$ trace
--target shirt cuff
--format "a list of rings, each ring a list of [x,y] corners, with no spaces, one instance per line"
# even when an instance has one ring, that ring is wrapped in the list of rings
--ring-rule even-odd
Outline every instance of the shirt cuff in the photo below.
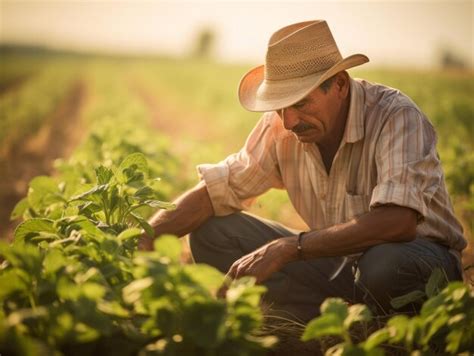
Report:
[[[216,216],[224,216],[247,209],[249,208],[254,200],[254,198],[240,200],[229,186],[229,168],[227,164],[221,162],[217,164],[201,164],[196,167],[199,178],[204,181]]]
[[[388,182],[384,182],[376,186],[373,191],[370,203],[370,209],[381,205],[392,204],[413,209],[418,212],[417,223],[420,224],[428,215],[428,208],[429,200],[431,200],[432,194],[428,197],[428,203],[425,202],[425,197],[422,191],[413,186],[398,183]]]

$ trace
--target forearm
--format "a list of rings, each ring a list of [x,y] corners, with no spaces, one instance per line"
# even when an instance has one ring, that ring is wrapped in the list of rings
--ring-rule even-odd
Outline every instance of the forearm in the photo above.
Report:
[[[340,256],[363,252],[370,247],[383,243],[410,241],[415,237],[416,231],[416,212],[408,208],[393,206],[386,206],[377,208],[368,213],[344,223],[340,224],[324,229],[316,231],[310,231],[304,235],[302,243],[303,257],[307,259],[322,257]],[[297,246],[297,237],[290,237],[287,242],[289,255],[288,259],[291,261],[298,259]]]
[[[171,211],[161,210],[156,213],[149,221],[155,232],[155,236],[166,234],[172,234],[180,237],[189,233],[197,228],[209,218],[214,215],[212,204],[205,185],[201,180],[194,188],[180,196],[174,203],[176,204],[176,209]]]

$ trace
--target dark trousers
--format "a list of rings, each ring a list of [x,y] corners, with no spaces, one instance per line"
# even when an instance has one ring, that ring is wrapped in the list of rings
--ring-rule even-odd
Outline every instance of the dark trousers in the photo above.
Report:
[[[446,247],[422,238],[417,238],[411,242],[381,244],[368,249],[355,263],[349,263],[333,281],[328,280],[343,259],[339,257],[319,258],[289,263],[280,271],[272,275],[264,284],[268,290],[263,299],[266,304],[270,304],[272,312],[285,314],[290,318],[306,322],[318,315],[320,305],[327,297],[340,297],[352,303],[361,302],[367,304],[378,314],[387,314],[391,312],[390,300],[394,297],[402,295],[416,289],[423,290],[427,280],[435,267],[441,267],[445,272],[448,280],[461,280],[461,273],[455,257],[449,253]],[[210,264],[225,274],[234,261],[274,239],[294,235],[299,233],[280,224],[245,213],[236,213],[222,217],[212,217],[190,235],[190,246],[195,262]],[[409,307],[416,308],[416,304]]]

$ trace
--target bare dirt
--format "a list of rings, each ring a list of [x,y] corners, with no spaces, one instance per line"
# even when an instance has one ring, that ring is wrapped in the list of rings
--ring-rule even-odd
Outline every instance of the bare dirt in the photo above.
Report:
[[[80,114],[87,95],[87,90],[85,84],[77,81],[72,87],[61,104],[56,108],[51,117],[44,120],[47,124],[42,127],[35,135],[26,138],[9,149],[4,151],[0,157],[0,170],[2,178],[0,189],[0,238],[10,240],[15,227],[19,221],[10,221],[10,214],[17,202],[26,196],[29,182],[33,177],[40,175],[51,175],[53,171],[53,163],[55,159],[62,157],[68,157],[81,138],[80,119]]]

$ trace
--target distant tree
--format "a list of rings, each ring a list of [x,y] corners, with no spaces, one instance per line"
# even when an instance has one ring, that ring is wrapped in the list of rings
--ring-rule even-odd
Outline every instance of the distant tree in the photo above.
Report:
[[[461,56],[451,49],[446,47],[440,49],[439,62],[441,68],[446,69],[466,69],[467,65],[466,60],[464,60]]]
[[[201,58],[208,58],[212,57],[214,49],[216,34],[215,36],[215,31],[209,28],[204,28],[199,31],[197,35],[192,54],[194,57]]]

